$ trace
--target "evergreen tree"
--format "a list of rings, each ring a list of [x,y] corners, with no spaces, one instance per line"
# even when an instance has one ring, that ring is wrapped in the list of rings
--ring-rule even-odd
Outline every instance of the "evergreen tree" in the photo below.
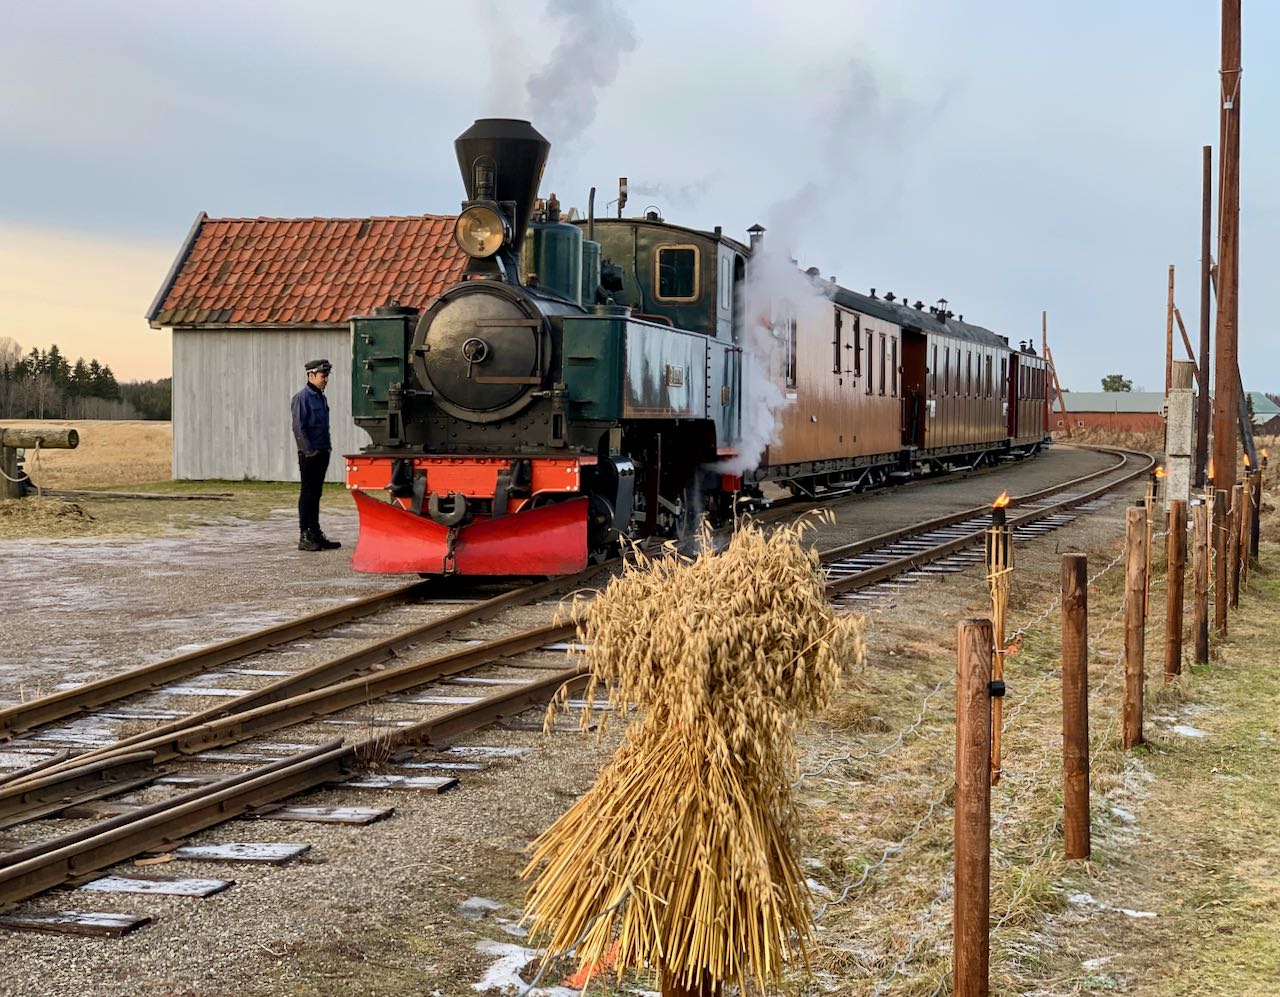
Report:
[[[121,397],[119,385],[110,367],[105,364],[101,369],[101,381],[102,389],[99,397],[110,399],[117,399]]]
[[[69,382],[71,370],[70,366],[56,344],[52,344],[44,357],[45,370],[54,386],[58,388],[64,388]]]
[[[75,397],[89,394],[90,382],[89,368],[82,357],[77,359],[71,373],[68,388],[69,394]]]

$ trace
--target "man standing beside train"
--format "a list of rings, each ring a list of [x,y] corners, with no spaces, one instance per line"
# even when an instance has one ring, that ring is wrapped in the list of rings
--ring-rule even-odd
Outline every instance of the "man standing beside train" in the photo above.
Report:
[[[297,445],[300,476],[300,491],[298,503],[300,534],[298,549],[304,551],[319,551],[340,548],[341,544],[326,537],[319,526],[319,505],[331,452],[329,408],[324,394],[332,367],[327,359],[308,361],[305,365],[307,384],[291,399],[292,429]]]

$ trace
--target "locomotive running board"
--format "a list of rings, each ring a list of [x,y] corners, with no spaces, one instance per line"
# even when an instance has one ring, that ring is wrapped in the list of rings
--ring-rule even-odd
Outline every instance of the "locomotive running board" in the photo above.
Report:
[[[371,497],[359,490],[352,491],[359,516],[359,536],[352,558],[352,568],[358,572],[481,575],[559,575],[579,572],[587,566],[587,498],[578,498],[467,525],[457,528],[450,561],[450,529],[400,507]]]

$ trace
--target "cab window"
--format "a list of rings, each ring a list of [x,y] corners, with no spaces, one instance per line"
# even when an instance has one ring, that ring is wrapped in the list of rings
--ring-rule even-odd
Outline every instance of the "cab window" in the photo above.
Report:
[[[656,256],[655,295],[658,300],[669,301],[695,301],[699,296],[699,252],[697,246],[665,246],[658,248]]]

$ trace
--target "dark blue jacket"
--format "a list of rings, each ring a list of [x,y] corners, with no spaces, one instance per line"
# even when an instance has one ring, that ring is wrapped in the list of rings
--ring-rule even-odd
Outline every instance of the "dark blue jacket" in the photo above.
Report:
[[[324,393],[308,383],[291,400],[292,428],[299,452],[331,450],[329,411]]]

